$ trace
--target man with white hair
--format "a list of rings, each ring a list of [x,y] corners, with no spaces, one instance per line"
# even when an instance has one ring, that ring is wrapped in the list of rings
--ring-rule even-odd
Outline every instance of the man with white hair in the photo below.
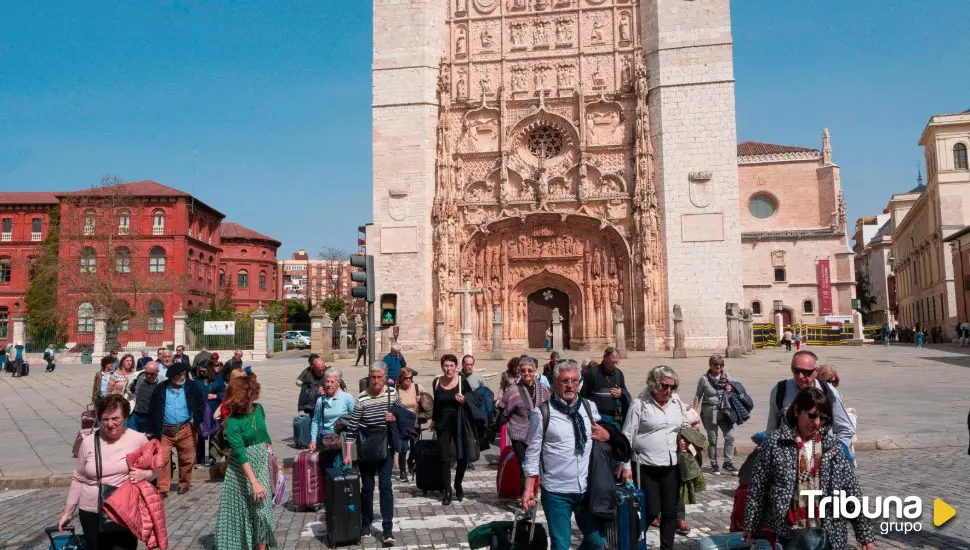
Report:
[[[579,396],[580,366],[574,359],[558,362],[553,373],[554,396],[531,412],[529,432],[532,436],[527,449],[523,471],[527,478],[521,504],[525,510],[531,510],[536,503],[535,480],[541,475],[541,497],[548,525],[551,550],[569,550],[571,537],[571,516],[575,514],[577,524],[584,537],[579,550],[603,549],[606,545],[604,520],[590,513],[586,497],[589,479],[589,466],[593,440],[609,441],[609,432],[597,424],[601,420],[595,404]]]
[[[388,384],[394,384],[401,369],[406,366],[406,362],[402,354],[401,346],[398,344],[391,344],[390,351],[382,360],[386,367],[386,377]]]

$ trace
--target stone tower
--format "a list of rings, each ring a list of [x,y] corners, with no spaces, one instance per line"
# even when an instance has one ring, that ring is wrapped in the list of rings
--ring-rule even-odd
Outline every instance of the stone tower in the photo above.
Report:
[[[410,348],[430,350],[436,313],[442,318],[448,348],[456,347],[458,333],[467,326],[479,350],[491,341],[491,310],[502,310],[505,350],[541,346],[554,309],[562,312],[564,337],[572,349],[597,349],[615,342],[614,320],[624,319],[628,348],[662,349],[670,339],[669,307],[676,302],[683,307],[688,348],[713,348],[725,345],[723,303],[741,299],[736,147],[729,11],[725,0],[374,0],[374,224],[368,232],[368,250],[375,255],[378,292],[397,292],[401,343]],[[455,294],[467,283],[476,293]]]

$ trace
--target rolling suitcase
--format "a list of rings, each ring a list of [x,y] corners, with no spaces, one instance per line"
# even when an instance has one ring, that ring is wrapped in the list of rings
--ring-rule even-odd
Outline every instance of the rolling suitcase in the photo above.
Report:
[[[498,462],[497,479],[496,483],[497,487],[497,494],[499,498],[513,498],[521,496],[520,485],[521,471],[521,467],[511,445],[506,445],[502,451]]]
[[[84,550],[86,545],[83,539],[75,534],[75,530],[73,526],[68,526],[64,532],[59,532],[56,526],[45,528],[45,532],[50,540],[49,550]]]
[[[307,448],[309,446],[311,433],[311,424],[312,418],[307,415],[299,415],[293,418],[293,438],[294,446],[301,449]]]
[[[22,361],[21,364],[20,372],[20,376],[28,376],[29,374],[29,365],[26,361]]]
[[[325,521],[328,544],[331,548],[342,545],[358,545],[361,539],[362,525],[360,487],[360,479],[358,473],[348,468],[329,468],[327,472],[325,481],[326,489],[326,497],[325,501],[326,515]]]
[[[419,440],[414,442],[414,451],[416,467],[415,478],[415,482],[418,489],[424,492],[433,491],[441,491],[445,489],[443,480],[441,474],[441,457],[439,452],[437,440]]]
[[[619,550],[646,550],[646,530],[648,526],[646,519],[646,507],[643,491],[635,487],[625,486],[616,487],[617,495],[617,504],[614,521],[607,528],[607,540],[610,546]]]
[[[743,550],[767,548],[770,549],[771,545],[767,541],[761,540],[754,545],[743,542],[743,533],[739,532],[723,534],[708,536],[698,541],[698,550]]]
[[[81,416],[81,429],[86,430],[93,429],[95,425],[97,418],[97,414],[95,409],[93,405],[88,405],[85,409]]]
[[[307,451],[299,454],[294,460],[292,474],[292,501],[295,510],[316,510],[324,501],[325,484],[323,479],[319,461],[320,453]]]

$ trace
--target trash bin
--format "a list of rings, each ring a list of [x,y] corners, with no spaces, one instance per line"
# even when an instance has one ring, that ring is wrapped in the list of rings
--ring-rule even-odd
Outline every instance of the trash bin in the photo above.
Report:
[[[81,355],[81,363],[84,364],[92,364],[92,352],[82,352]]]

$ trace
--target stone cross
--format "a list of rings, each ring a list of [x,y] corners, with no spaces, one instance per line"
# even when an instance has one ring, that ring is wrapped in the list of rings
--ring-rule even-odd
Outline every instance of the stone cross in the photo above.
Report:
[[[499,306],[495,306],[494,309],[492,325],[493,326],[492,339],[492,351],[489,359],[500,360],[504,358],[502,349],[503,341],[503,325],[501,309]]]
[[[562,317],[558,308],[553,308],[552,313],[552,330],[553,336],[552,347],[553,351],[563,351]]]
[[[683,320],[682,307],[678,304],[673,305],[673,327],[674,339],[673,358],[686,358],[687,356],[685,345],[685,336],[683,326]]]
[[[451,291],[454,294],[462,294],[462,328],[461,332],[462,350],[462,355],[473,355],[472,337],[473,333],[471,324],[472,320],[471,307],[471,295],[476,294],[483,293],[484,289],[479,288],[473,289],[470,281],[466,280],[463,286]]]

